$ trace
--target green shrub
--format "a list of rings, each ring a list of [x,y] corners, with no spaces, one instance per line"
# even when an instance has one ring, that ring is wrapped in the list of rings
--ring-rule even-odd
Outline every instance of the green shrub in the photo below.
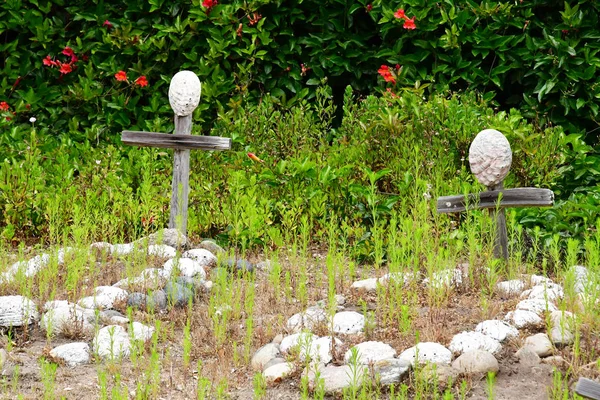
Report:
[[[156,0],[118,4],[80,2],[7,0],[0,5],[0,69],[3,77],[0,83],[1,130],[34,117],[56,134],[77,141],[116,141],[116,134],[125,128],[168,131],[173,124],[163,122],[172,115],[165,100],[169,80],[177,70],[190,69],[197,73],[204,84],[202,101],[195,114],[198,131],[208,131],[217,114],[240,108],[247,100],[256,103],[268,92],[287,108],[304,99],[315,99],[317,86],[325,80],[331,88],[340,113],[344,89],[348,84],[364,95],[375,92],[385,81],[376,73],[383,64],[391,68],[391,79],[400,87],[413,86],[418,82],[430,82],[425,93],[469,89],[495,94],[495,101],[506,110],[516,105],[525,116],[564,125],[570,133],[596,127],[600,86],[596,70],[600,64],[598,3],[581,0],[563,4],[547,0],[510,3],[498,1],[447,1],[415,0],[404,3],[405,19],[394,16],[400,6],[383,2],[294,0],[285,2],[268,0],[220,2],[194,0],[190,2]],[[128,81],[117,81],[119,71],[125,72]]]

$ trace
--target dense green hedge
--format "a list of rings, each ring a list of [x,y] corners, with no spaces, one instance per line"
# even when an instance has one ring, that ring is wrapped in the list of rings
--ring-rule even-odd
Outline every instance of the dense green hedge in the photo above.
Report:
[[[315,87],[326,78],[339,105],[346,84],[365,94],[386,86],[410,87],[418,81],[431,83],[430,90],[470,88],[482,92],[493,92],[502,107],[518,106],[526,116],[545,118],[564,125],[569,131],[596,128],[600,95],[600,55],[599,2],[584,0],[567,2],[547,0],[509,2],[503,1],[415,0],[402,2],[336,1],[215,0],[124,2],[44,0],[6,0],[0,4],[0,102],[3,116],[11,118],[10,123],[27,121],[31,116],[51,126],[56,134],[69,134],[72,139],[112,139],[122,128],[169,129],[162,125],[171,112],[166,102],[166,90],[170,77],[181,68],[195,71],[204,83],[203,100],[195,117],[207,130],[218,112],[237,107],[246,99],[257,99],[269,91],[286,107],[303,97],[313,97]],[[383,64],[398,74],[394,83],[385,82],[377,72]],[[148,87],[134,83],[141,75],[147,77]],[[128,81],[117,81],[114,75],[123,70]],[[397,9],[403,9],[407,18],[398,18]]]

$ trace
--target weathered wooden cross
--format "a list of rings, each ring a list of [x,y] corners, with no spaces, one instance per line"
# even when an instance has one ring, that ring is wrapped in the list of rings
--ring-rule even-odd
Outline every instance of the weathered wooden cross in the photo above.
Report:
[[[549,207],[553,205],[554,197],[553,193],[550,189],[527,188],[503,189],[503,182],[509,171],[512,160],[512,153],[509,142],[501,132],[491,129],[487,129],[480,132],[473,141],[469,150],[469,162],[472,170],[479,182],[486,186],[489,191],[475,194],[438,197],[436,210],[440,213],[449,213],[465,211],[467,209],[491,209],[492,216],[496,216],[496,233],[494,247],[494,257],[508,259],[508,241],[504,208],[513,207]]]
[[[174,148],[174,161],[170,210],[169,228],[177,228],[185,235],[187,231],[188,198],[189,194],[189,168],[190,150],[198,149],[207,150],[227,150],[231,148],[231,138],[199,136],[191,135],[192,121],[192,114],[199,103],[201,91],[201,84],[197,76],[192,71],[180,71],[172,78],[169,89],[169,102],[175,114],[174,121],[175,128],[173,134],[133,131],[123,131],[121,139],[124,144],[147,147]]]

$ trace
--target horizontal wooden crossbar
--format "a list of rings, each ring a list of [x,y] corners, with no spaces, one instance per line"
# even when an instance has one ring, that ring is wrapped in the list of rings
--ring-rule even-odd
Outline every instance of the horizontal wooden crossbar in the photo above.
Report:
[[[145,147],[150,147],[169,148],[181,150],[192,150],[196,149],[209,150],[229,150],[231,147],[231,138],[206,136],[171,134],[136,131],[123,131],[121,139],[124,144]]]
[[[440,213],[449,213],[465,211],[468,205],[468,209],[483,209],[501,207],[499,208],[518,207],[551,207],[554,203],[554,195],[552,191],[548,189],[530,188],[514,188],[495,191],[488,191],[477,194],[469,194],[466,202],[464,195],[449,196],[439,197],[437,201],[437,211]],[[500,205],[497,204],[501,194]]]

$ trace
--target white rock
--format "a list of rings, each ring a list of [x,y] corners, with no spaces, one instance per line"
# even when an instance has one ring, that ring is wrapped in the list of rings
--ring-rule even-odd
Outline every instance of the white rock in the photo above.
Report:
[[[420,364],[426,363],[443,364],[450,364],[452,357],[452,352],[439,343],[429,342],[421,342],[416,345],[406,350],[399,355],[399,359],[408,361],[413,367],[416,361]]]
[[[575,316],[572,312],[566,311],[557,310],[552,312],[551,313],[550,317],[552,325],[553,326],[563,327],[572,330],[575,328]]]
[[[167,245],[161,244],[155,244],[153,245],[149,245],[148,248],[148,254],[152,256],[162,257],[163,258],[171,258],[175,257],[177,253],[175,248]]]
[[[122,327],[118,325],[109,325],[99,330],[93,341],[93,348],[94,352],[104,359],[108,359],[115,360],[120,359],[123,357],[129,356],[131,348],[130,338],[126,330]]]
[[[536,286],[540,285],[542,286],[546,284],[553,284],[552,280],[544,276],[534,274],[530,276],[530,283],[532,286]]]
[[[187,258],[192,259],[198,263],[203,267],[211,267],[217,265],[217,258],[211,251],[204,249],[201,248],[197,249],[192,249],[187,251],[183,253],[182,258]]]
[[[328,366],[319,368],[319,379],[321,379],[323,383],[323,388],[326,394],[339,394],[345,389],[353,385],[358,389],[359,389],[365,379],[368,377],[367,368],[362,365],[356,366],[345,365],[341,366]],[[308,371],[309,387],[313,391],[317,385],[315,372],[312,368]]]
[[[139,239],[136,243],[142,243],[150,245],[157,244],[161,244],[173,247],[174,248],[186,247],[188,243],[188,238],[180,231],[176,229],[172,228],[167,228],[151,234],[147,237]]]
[[[280,350],[283,355],[287,354],[294,348],[298,348],[299,351],[303,351],[303,348],[307,349],[310,348],[312,342],[320,338],[310,332],[301,332],[289,335],[283,338],[280,345]]]
[[[65,257],[69,254],[74,252],[76,250],[72,247],[64,247],[66,248],[61,248],[57,251],[56,256],[57,254],[57,262],[59,265],[63,265],[65,261]]]
[[[480,332],[472,331],[464,331],[454,336],[448,348],[455,354],[460,354],[474,350],[483,350],[494,354],[500,351],[502,347],[499,341]]]
[[[528,347],[521,347],[515,354],[519,359],[520,364],[526,367],[531,367],[540,364],[540,358],[537,354],[532,348]]]
[[[386,343],[375,341],[368,341],[356,345],[345,353],[345,362],[348,364],[352,356],[352,349],[356,349],[358,352],[359,362],[366,365],[382,360],[396,357],[396,350]]]
[[[424,278],[423,283],[435,289],[440,289],[444,288],[460,286],[463,282],[462,271],[459,269],[448,269],[436,272],[435,272],[431,278]]]
[[[327,322],[327,312],[323,309],[317,306],[308,307],[304,312],[295,314],[287,320],[287,328],[293,332],[298,332],[304,329],[313,330],[317,325],[323,324]]]
[[[553,283],[546,283],[548,284],[537,285],[528,290],[523,292],[520,297],[528,299],[535,299],[535,298],[547,300],[550,302],[554,302],[560,299],[564,296],[564,292],[561,286]]]
[[[280,354],[279,345],[272,343],[268,343],[256,351],[251,361],[251,365],[254,371],[261,371],[266,364],[273,359],[278,357]]]
[[[126,290],[111,286],[99,286],[95,288],[94,293],[98,296],[106,296],[110,298],[113,302],[126,301],[129,294]]]
[[[150,340],[154,334],[155,328],[147,326],[141,323],[134,321],[130,327],[130,331],[131,337],[135,340],[146,342]]]
[[[376,362],[373,366],[373,372],[376,379],[378,379],[381,385],[390,385],[399,383],[401,379],[408,371],[412,367],[409,361],[393,358],[388,358]]]
[[[518,330],[513,326],[503,321],[497,320],[488,320],[480,323],[476,326],[475,331],[480,332],[500,342],[513,338],[518,336]]]
[[[370,278],[366,279],[353,282],[351,286],[352,289],[359,290],[363,290],[368,292],[372,292],[376,291],[379,282],[378,278]]]
[[[418,276],[414,273],[410,271],[406,272],[391,272],[384,275],[378,280],[381,285],[387,285],[390,281],[397,284],[407,285],[412,282],[417,280]]]
[[[107,242],[95,242],[90,245],[90,250],[94,250],[99,252],[101,253],[105,252],[111,254],[113,254],[114,250],[114,246],[111,244]]]
[[[134,243],[129,243],[125,244],[116,244],[112,245],[112,248],[110,248],[111,254],[112,255],[116,257],[129,255],[130,254],[134,251]]]
[[[496,287],[497,291],[505,295],[506,296],[510,297],[518,295],[522,293],[525,287],[525,282],[518,279],[513,280],[505,281],[497,283]]]
[[[83,308],[92,309],[97,309],[104,310],[109,309],[113,307],[113,302],[112,298],[107,295],[96,295],[94,296],[88,296],[80,299],[77,304]]]
[[[201,279],[206,279],[206,273],[204,269],[201,264],[189,258],[181,258],[179,259],[171,259],[166,262],[163,266],[164,270],[167,275],[170,275],[173,269],[177,266],[181,273],[181,275],[193,278],[197,277]]]
[[[562,328],[558,326],[555,326],[551,328],[550,336],[552,341],[555,345],[560,346],[569,345],[574,343],[575,337],[573,333],[569,330],[565,328]]]
[[[295,367],[293,363],[287,362],[283,362],[271,366],[263,371],[263,375],[267,384],[271,384],[279,382],[284,379],[290,375],[295,371]]]
[[[16,262],[9,267],[2,275],[2,279],[0,281],[5,282],[11,282],[15,279],[18,274],[23,274],[24,277],[32,277],[36,275],[39,271],[49,263],[50,259],[50,255],[45,253],[34,257],[27,261],[20,261]]]
[[[539,316],[542,316],[543,313],[548,312],[556,311],[557,309],[555,305],[550,302],[548,302],[542,298],[533,298],[529,299],[526,299],[519,302],[516,307],[517,310],[521,310],[530,311],[535,313]]]
[[[530,311],[524,310],[516,310],[508,313],[507,314],[504,319],[512,323],[516,328],[520,329],[529,326],[534,326],[542,323],[542,319],[535,313]]]
[[[132,286],[142,286],[147,289],[158,289],[164,287],[169,277],[163,269],[155,268],[145,268],[140,274],[140,275],[134,278],[125,278],[115,283],[112,287],[123,288],[129,288]]]
[[[343,311],[335,314],[333,318],[333,330],[335,333],[348,334],[354,334],[362,332],[364,328],[365,323],[365,319],[363,315],[359,313],[352,311]]]
[[[308,353],[303,349],[301,350],[300,355],[301,359],[304,359],[308,356],[312,361],[316,361],[325,364],[327,364],[333,360],[332,349],[333,339],[330,335],[325,337],[322,337],[312,341],[310,345],[310,349]],[[336,338],[335,339],[335,345],[338,349],[343,345],[342,341]]]
[[[466,352],[465,352],[452,363],[452,367],[465,374],[485,374],[489,372],[499,372],[499,366],[498,362],[491,352],[480,350],[471,350]]]
[[[52,300],[45,303],[44,302],[43,310],[44,312],[49,310],[51,309],[63,307],[74,306],[76,306],[72,303],[67,302],[69,301],[63,300]]]
[[[51,336],[66,333],[80,332],[86,335],[92,335],[94,332],[95,318],[95,314],[93,310],[88,310],[71,303],[66,302],[66,306],[62,302],[58,304],[53,304],[51,308],[47,308],[40,321],[40,327]]]
[[[35,303],[24,296],[16,295],[14,296],[0,296],[0,327],[12,327],[28,325],[38,320],[39,316]]]
[[[576,329],[575,324],[575,317],[570,311],[555,311],[551,313],[551,329],[550,336],[554,345],[568,345],[574,343],[574,335],[572,332]]]
[[[74,342],[55,347],[50,352],[50,356],[56,359],[62,360],[66,365],[73,367],[80,365],[88,364],[90,361],[90,349],[88,343],[78,342]]]
[[[570,268],[567,272],[567,277],[573,278],[574,284],[574,289],[576,293],[584,293],[588,285],[589,279],[589,272],[587,268],[583,266],[579,265],[575,265]]]
[[[554,350],[552,343],[549,338],[547,334],[543,333],[539,333],[534,335],[530,336],[525,339],[524,347],[527,347],[533,350],[538,356],[543,357],[548,356],[552,354]]]

